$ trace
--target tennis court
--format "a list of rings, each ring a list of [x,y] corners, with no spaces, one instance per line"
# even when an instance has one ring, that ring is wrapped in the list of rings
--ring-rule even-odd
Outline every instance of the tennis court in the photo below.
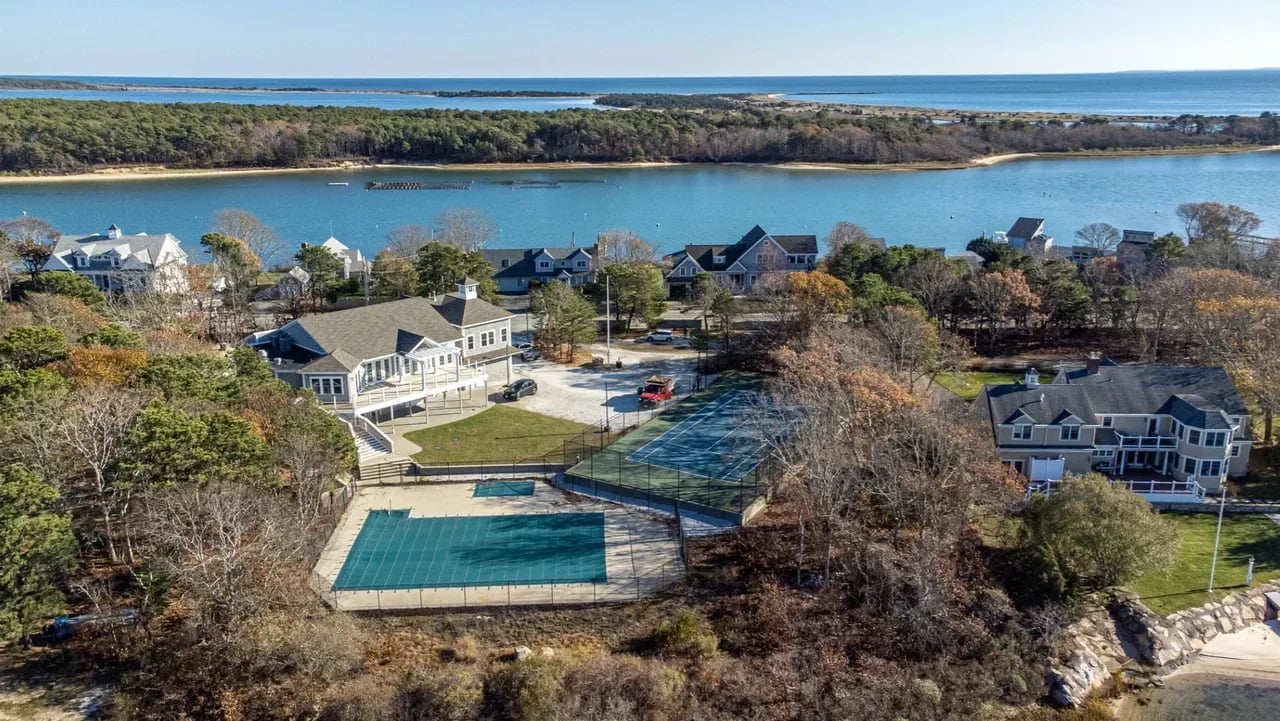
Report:
[[[724,481],[737,481],[758,465],[763,455],[764,444],[746,425],[745,415],[757,400],[757,395],[749,391],[730,390],[627,456],[627,460],[690,473],[706,478]]]
[[[617,438],[603,448],[565,443],[565,456],[569,469],[564,477],[574,491],[671,512],[676,502],[697,504],[738,515],[753,507],[764,491],[757,469],[766,454],[766,446],[747,422],[760,398],[762,382],[755,377],[728,373],[710,387],[690,395],[660,415]]]
[[[438,517],[410,517],[408,510],[371,510],[332,587],[336,591],[415,589],[563,583],[606,583],[604,513],[595,513]]]

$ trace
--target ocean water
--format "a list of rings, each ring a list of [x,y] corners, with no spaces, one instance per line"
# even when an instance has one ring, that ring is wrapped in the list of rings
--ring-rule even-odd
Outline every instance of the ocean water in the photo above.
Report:
[[[95,233],[115,222],[128,232],[173,233],[194,251],[218,209],[241,208],[256,213],[291,243],[323,241],[330,233],[370,254],[385,245],[387,231],[406,223],[430,226],[443,209],[477,207],[494,219],[501,231],[493,247],[553,246],[587,242],[609,228],[631,228],[669,253],[688,243],[732,243],[757,223],[773,233],[825,235],[838,220],[853,221],[893,243],[959,250],[979,234],[1008,229],[1019,216],[1045,217],[1047,232],[1069,246],[1074,230],[1100,220],[1124,228],[1162,232],[1181,230],[1174,209],[1182,202],[1213,200],[1238,204],[1261,215],[1265,235],[1280,236],[1280,152],[1221,155],[1031,160],[963,170],[894,172],[807,170],[744,166],[679,166],[558,170],[456,170],[364,169],[264,175],[0,185],[0,219],[27,213],[45,218],[66,233]],[[472,182],[469,190],[365,191],[366,181]],[[516,189],[512,180],[553,180],[560,187]]]
[[[1265,111],[1280,112],[1280,72],[1280,68],[1255,70],[1026,75],[592,78],[181,78],[69,77],[86,82],[134,84],[165,87],[196,86],[215,88],[274,88],[317,87],[337,93],[269,93],[228,90],[201,91],[143,90],[120,92],[0,90],[0,97],[53,97],[160,102],[240,102],[315,105],[361,105],[390,108],[448,107],[480,110],[503,109],[547,110],[556,108],[590,106],[590,99],[506,98],[499,99],[410,97],[391,92],[398,90],[540,90],[597,93],[771,93],[798,100],[934,108],[1117,114],[1146,116],[1189,113],[1211,115],[1257,115]]]

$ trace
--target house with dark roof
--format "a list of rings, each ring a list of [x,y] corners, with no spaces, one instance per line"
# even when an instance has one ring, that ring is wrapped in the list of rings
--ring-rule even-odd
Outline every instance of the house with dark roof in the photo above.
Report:
[[[735,243],[726,245],[687,245],[684,249],[663,258],[671,269],[665,273],[664,279],[669,298],[683,296],[695,277],[702,272],[711,273],[724,287],[736,292],[747,292],[762,277],[770,273],[807,271],[815,268],[818,260],[818,246],[816,235],[772,235],[756,225]]]
[[[484,393],[490,384],[504,385],[511,380],[511,357],[517,352],[511,345],[510,313],[478,298],[478,281],[468,278],[458,283],[458,290],[437,302],[417,297],[349,309],[303,316],[274,330],[254,334],[245,341],[269,361],[276,377],[295,387],[312,389],[321,403],[352,425],[364,458],[394,450],[394,443],[375,425],[382,415],[413,410],[425,401],[451,394]]]
[[[63,235],[56,242],[42,270],[72,272],[89,278],[98,289],[107,292],[118,292],[139,290],[166,293],[185,293],[189,288],[186,268],[188,256],[177,238],[170,234],[150,235],[146,233],[126,234],[113,223],[106,232],[79,236]]]
[[[493,277],[501,293],[527,293],[530,289],[555,281],[563,282],[571,286],[580,286],[592,282],[597,267],[598,245],[575,247],[556,248],[546,247],[522,249],[485,249],[481,251],[484,257],[495,269]]]
[[[1196,501],[1220,489],[1226,478],[1245,474],[1252,442],[1249,412],[1231,380],[1222,367],[1122,366],[1092,354],[1081,367],[1061,368],[1051,383],[1041,383],[1037,370],[1028,368],[1021,382],[986,385],[974,404],[987,421],[1000,459],[1028,478],[1030,491],[1051,492],[1067,473],[1103,472],[1154,502]]]

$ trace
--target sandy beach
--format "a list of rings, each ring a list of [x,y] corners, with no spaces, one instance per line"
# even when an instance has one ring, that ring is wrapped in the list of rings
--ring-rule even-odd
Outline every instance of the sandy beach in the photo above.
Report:
[[[1203,721],[1247,721],[1277,718],[1280,701],[1280,622],[1270,621],[1234,633],[1221,635],[1210,641],[1195,659],[1166,676],[1162,688],[1145,689],[1122,699],[1115,707],[1119,721],[1174,721],[1193,718]]]
[[[54,175],[0,175],[0,185],[147,180],[174,178],[205,178],[366,170],[373,169],[406,169],[466,172],[500,172],[553,170],[658,168],[691,165],[720,165],[804,171],[905,172],[989,167],[1001,163],[1032,159],[1046,160],[1175,155],[1206,155],[1280,151],[1280,145],[1244,147],[1208,147],[1106,151],[1084,151],[1065,153],[1008,153],[985,156],[963,161],[931,161],[895,164],[813,163],[794,162],[782,163],[692,163],[665,161],[500,163],[480,164],[414,164],[343,162],[321,167],[284,168],[186,169],[153,165],[100,168],[82,173]]]

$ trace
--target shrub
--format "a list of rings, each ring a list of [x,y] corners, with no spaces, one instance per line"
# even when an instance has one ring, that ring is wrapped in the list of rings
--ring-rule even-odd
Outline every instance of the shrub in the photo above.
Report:
[[[482,702],[482,691],[478,676],[473,670],[457,667],[428,674],[416,673],[410,676],[391,705],[391,712],[387,718],[402,719],[429,719],[433,721],[466,721],[477,717]]]
[[[653,646],[658,653],[667,657],[685,658],[697,662],[711,658],[717,653],[719,642],[717,637],[702,618],[691,609],[682,609],[673,619],[661,625],[653,635]]]
[[[540,721],[549,717],[556,704],[561,684],[559,667],[549,660],[540,658],[533,658],[500,666],[486,676],[483,683],[483,715],[495,721]]]

